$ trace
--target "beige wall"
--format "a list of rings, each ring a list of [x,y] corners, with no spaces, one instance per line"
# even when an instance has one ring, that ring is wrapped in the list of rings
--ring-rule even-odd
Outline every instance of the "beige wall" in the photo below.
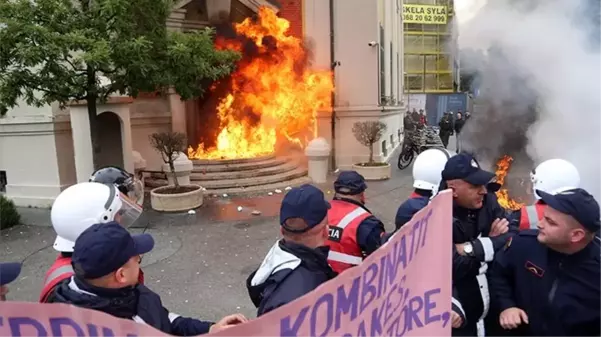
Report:
[[[336,99],[335,142],[337,167],[343,169],[349,168],[352,164],[367,159],[369,150],[357,142],[351,131],[354,123],[358,121],[377,120],[384,122],[387,126],[387,132],[373,150],[378,160],[387,160],[398,145],[398,130],[401,126],[403,107],[400,102],[402,90],[401,84],[402,74],[402,49],[401,12],[396,0],[379,0],[375,1],[353,0],[334,0],[334,28],[335,40],[334,44],[335,60],[341,63],[335,70]],[[330,36],[329,1],[321,0],[304,0],[304,33],[313,48],[313,67],[320,69],[330,68]],[[318,115],[318,134],[331,141],[331,112],[321,111]],[[380,106],[378,85],[380,81],[380,67],[383,67],[385,83],[383,90],[384,95],[392,97],[399,103],[388,106]],[[379,44],[370,48],[369,43],[373,41],[380,43],[380,22],[384,28],[384,62],[379,62],[380,55]],[[392,59],[390,55],[390,44],[392,44]],[[397,141],[390,142],[390,136]],[[385,139],[385,148],[381,147]]]
[[[55,107],[47,105],[40,107],[29,107],[22,101],[18,106],[8,111],[6,116],[0,119],[0,170],[6,171],[7,178],[6,195],[13,200],[18,206],[49,207],[60,191],[75,182],[70,122],[63,113]]]

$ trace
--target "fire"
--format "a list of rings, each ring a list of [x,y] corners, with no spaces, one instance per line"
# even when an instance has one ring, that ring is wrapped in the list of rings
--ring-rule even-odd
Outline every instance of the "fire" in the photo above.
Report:
[[[330,71],[311,70],[307,68],[308,55],[300,39],[288,34],[290,24],[287,20],[277,17],[275,12],[267,8],[260,8],[256,22],[249,18],[234,26],[236,33],[246,38],[253,46],[256,55],[249,58],[245,57],[238,63],[237,68],[231,75],[231,83],[227,94],[217,106],[220,128],[214,147],[205,148],[205,144],[199,144],[196,149],[188,148],[188,158],[209,159],[246,158],[274,153],[278,139],[285,139],[302,147],[309,141],[309,137],[316,137],[316,111],[330,109],[331,95],[334,88]],[[233,49],[239,51],[246,50],[242,41],[222,38],[218,38],[215,45],[219,49]]]
[[[511,166],[513,159],[511,156],[505,155],[496,163],[497,169],[495,173],[497,181],[501,186],[503,186],[505,178]],[[503,208],[511,210],[517,210],[521,208],[524,204],[518,202],[510,198],[508,192],[506,188],[502,188],[496,193],[499,203]]]

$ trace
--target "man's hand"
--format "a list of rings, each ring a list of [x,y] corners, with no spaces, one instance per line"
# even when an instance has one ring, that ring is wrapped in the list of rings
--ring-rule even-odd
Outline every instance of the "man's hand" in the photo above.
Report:
[[[489,237],[494,237],[507,233],[509,228],[508,227],[509,223],[507,219],[502,219],[496,218],[493,222],[491,226],[491,229],[489,233]]]
[[[240,314],[232,314],[234,315],[230,315],[226,316],[216,323],[210,327],[209,332],[215,332],[229,328],[235,325],[247,322],[248,320],[244,315]]]
[[[466,243],[461,243],[459,244],[455,244],[456,249],[459,255],[465,256],[466,254],[464,252],[464,244]]]
[[[523,310],[516,307],[512,307],[505,310],[500,314],[500,325],[505,329],[513,329],[517,328],[520,324],[525,323],[523,324],[528,324],[528,316]]]
[[[459,314],[454,311],[451,311],[451,316],[452,328],[459,328],[461,327],[463,323],[463,319],[462,318]]]

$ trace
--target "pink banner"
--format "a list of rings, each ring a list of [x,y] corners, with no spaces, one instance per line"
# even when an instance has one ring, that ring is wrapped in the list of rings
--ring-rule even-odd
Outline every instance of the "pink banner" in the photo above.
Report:
[[[226,336],[451,336],[450,316],[451,304],[451,251],[450,247],[452,202],[451,191],[444,191],[408,223],[384,246],[365,260],[360,266],[350,269],[301,298],[264,316],[213,335]],[[100,312],[59,304],[0,302],[0,336],[167,336],[153,328],[131,321],[115,318]]]

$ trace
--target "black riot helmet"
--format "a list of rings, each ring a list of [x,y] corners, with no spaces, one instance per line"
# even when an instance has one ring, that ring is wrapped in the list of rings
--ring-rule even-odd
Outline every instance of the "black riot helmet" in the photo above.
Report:
[[[136,179],[134,175],[118,167],[112,166],[107,166],[97,170],[90,176],[89,182],[94,182],[106,184],[113,184],[117,186],[120,192],[127,196],[134,201],[141,202],[143,195],[143,187],[141,187],[141,183]]]

